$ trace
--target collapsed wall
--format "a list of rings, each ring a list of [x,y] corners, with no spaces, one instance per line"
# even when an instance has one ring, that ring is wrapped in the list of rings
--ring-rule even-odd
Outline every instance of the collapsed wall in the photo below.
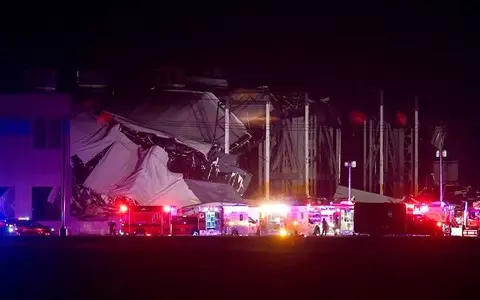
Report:
[[[72,215],[82,218],[105,217],[115,211],[115,199],[121,197],[131,199],[136,205],[171,205],[182,206],[215,201],[239,201],[249,182],[251,175],[237,167],[235,158],[220,153],[215,146],[223,141],[213,139],[216,135],[211,131],[219,130],[215,125],[218,113],[218,99],[211,93],[172,91],[163,91],[159,95],[168,98],[158,102],[150,101],[132,106],[112,107],[98,115],[88,112],[77,116],[71,123],[71,140],[72,162],[74,177],[74,189],[72,203]],[[241,138],[245,131],[245,126],[232,114],[231,119],[232,141]]]

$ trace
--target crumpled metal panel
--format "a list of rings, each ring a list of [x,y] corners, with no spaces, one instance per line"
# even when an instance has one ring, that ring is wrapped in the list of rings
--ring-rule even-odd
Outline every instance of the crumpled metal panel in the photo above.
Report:
[[[251,179],[251,175],[239,168],[235,156],[222,156],[220,168],[216,167],[219,161],[218,153],[211,152],[205,155],[196,149],[185,144],[175,138],[167,138],[164,133],[153,130],[141,131],[143,124],[133,127],[125,122],[120,124],[113,118],[105,126],[111,130],[115,128],[112,140],[107,138],[103,144],[97,139],[92,137],[92,134],[85,133],[94,144],[102,144],[96,151],[101,151],[94,156],[88,153],[88,158],[80,159],[78,153],[74,152],[72,159],[74,178],[74,192],[72,204],[72,213],[82,218],[96,218],[114,213],[119,209],[115,205],[117,195],[107,195],[95,191],[95,180],[89,180],[93,174],[99,172],[109,152],[111,152],[116,143],[126,138],[139,149],[147,149],[160,146],[168,155],[167,169],[171,172],[183,174],[183,178],[191,180],[193,188],[189,185],[189,187],[199,199],[230,197],[234,199],[241,198],[241,194],[246,190]],[[109,135],[99,131],[98,127],[90,126],[97,132],[105,137]],[[88,143],[84,143],[81,149],[92,149]],[[125,163],[121,161],[117,161],[119,165]],[[107,169],[103,176],[108,176]],[[207,189],[202,192],[202,188]],[[95,117],[90,119],[94,121]]]
[[[181,90],[162,90],[158,91],[154,91],[145,98],[134,102],[129,103],[115,104],[105,110],[122,117],[140,125],[146,128],[152,129],[176,139],[185,144],[205,154],[209,151],[214,143],[224,143],[224,131],[223,127],[216,127],[217,117],[217,113],[223,117],[225,111],[217,111],[219,99],[211,93]],[[242,122],[237,119],[235,115],[230,114],[230,141],[233,143],[246,134],[246,129]]]

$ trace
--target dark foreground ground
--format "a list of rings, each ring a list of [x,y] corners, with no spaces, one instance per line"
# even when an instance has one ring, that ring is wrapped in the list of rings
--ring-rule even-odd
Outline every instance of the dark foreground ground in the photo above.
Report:
[[[132,299],[302,299],[307,300],[334,299],[465,299],[462,295],[468,295],[470,299],[480,299],[480,242],[475,239],[435,238],[381,238],[377,239],[362,237],[340,238],[289,238],[267,237],[234,238],[180,237],[151,238],[131,237],[71,237],[63,239],[56,238],[5,238],[0,241],[0,299]]]

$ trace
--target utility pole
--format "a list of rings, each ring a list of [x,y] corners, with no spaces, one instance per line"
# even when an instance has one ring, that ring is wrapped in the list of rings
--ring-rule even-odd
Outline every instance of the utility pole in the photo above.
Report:
[[[439,158],[439,185],[440,199],[441,207],[445,206],[444,205],[444,196],[443,185],[444,187],[443,180],[444,182],[443,175],[443,158],[446,158],[447,156],[447,151],[442,149],[443,147],[443,145],[441,149],[436,151],[436,157]]]
[[[348,168],[348,201],[352,201],[352,179],[351,174],[352,168],[356,168],[356,161],[349,161],[344,163],[344,166]]]
[[[306,93],[305,96],[305,120],[304,122],[305,126],[304,130],[305,138],[305,188],[306,197],[309,198],[310,196],[309,175],[309,104],[308,93]]]
[[[383,90],[381,90],[380,93],[380,121],[379,128],[380,126],[379,149],[380,160],[379,165],[379,194],[382,195],[384,194],[384,126],[384,99]]]

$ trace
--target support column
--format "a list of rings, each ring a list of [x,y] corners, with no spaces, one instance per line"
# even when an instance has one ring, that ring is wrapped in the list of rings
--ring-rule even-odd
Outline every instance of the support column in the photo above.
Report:
[[[228,96],[225,103],[225,114],[224,118],[225,124],[224,126],[225,130],[224,138],[225,136],[225,143],[224,148],[225,154],[229,154],[230,138],[230,102]]]
[[[268,201],[270,198],[270,133],[270,101],[268,100],[265,106],[266,112],[265,124],[266,128],[266,133],[265,131],[266,136],[265,141],[265,184],[265,199]]]
[[[310,196],[309,174],[309,121],[309,105],[308,94],[309,93],[305,94],[305,114],[304,119],[305,117],[304,125],[305,125],[304,129],[305,139],[305,189],[305,194],[308,199]]]
[[[368,166],[367,157],[367,122],[365,119],[363,122],[363,190],[366,191],[367,189],[367,164]]]
[[[414,195],[418,195],[419,189],[419,135],[419,114],[418,101],[418,97],[415,97],[415,102],[414,123]]]
[[[380,93],[380,122],[379,126],[380,128],[379,133],[380,131],[379,144],[380,159],[379,166],[379,194],[382,195],[384,194],[384,126],[384,109],[383,94],[383,90],[381,90]]]

